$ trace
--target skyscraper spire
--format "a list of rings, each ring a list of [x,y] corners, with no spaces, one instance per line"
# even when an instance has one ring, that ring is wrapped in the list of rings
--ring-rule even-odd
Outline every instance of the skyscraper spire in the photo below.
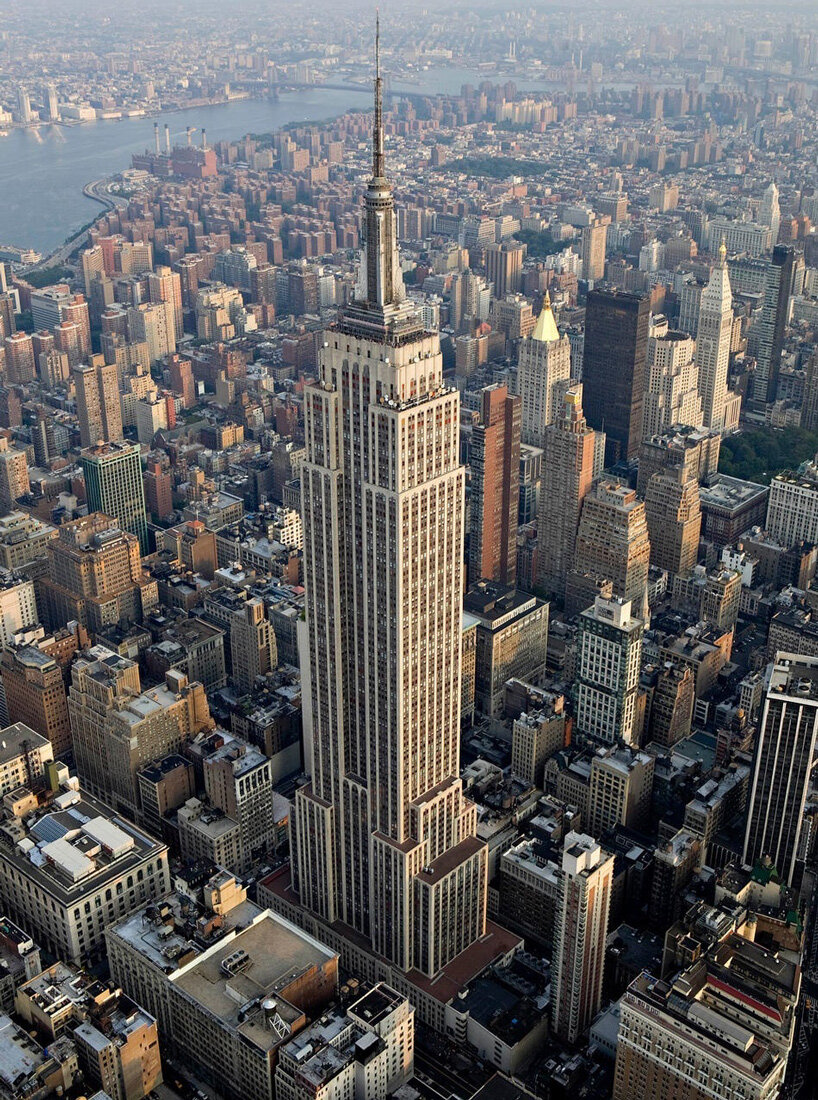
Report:
[[[382,79],[380,73],[380,48],[379,9],[376,9],[375,62],[375,77],[374,81],[375,107],[373,137],[373,179],[384,179],[384,145],[382,107]]]
[[[383,113],[383,90],[380,69],[380,42],[379,15],[376,15],[375,51],[374,106],[372,176],[368,183],[365,198],[365,238],[355,295],[356,306],[365,308],[370,324],[377,313],[376,322],[383,326],[389,321],[394,321],[396,308],[406,300],[397,246],[396,220],[391,186],[385,175]]]

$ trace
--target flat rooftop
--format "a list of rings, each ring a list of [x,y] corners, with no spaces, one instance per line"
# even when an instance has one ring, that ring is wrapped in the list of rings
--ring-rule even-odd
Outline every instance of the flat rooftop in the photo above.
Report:
[[[17,722],[0,730],[0,765],[6,764],[20,756],[26,748],[30,751],[40,749],[49,744],[48,740],[37,733],[24,723]],[[50,662],[54,658],[47,658]]]
[[[486,920],[486,933],[452,960],[431,980],[417,970],[411,970],[405,978],[418,989],[444,1004],[449,1003],[469,982],[511,951],[522,946],[522,938],[490,920]],[[299,904],[298,897],[292,888],[290,867],[286,865],[259,882],[270,892],[292,904]],[[360,935],[352,928],[339,921],[332,926],[333,931],[342,935],[358,947],[371,952],[370,941]]]
[[[532,610],[537,606],[544,606],[533,595],[495,582],[482,580],[478,582],[469,589],[464,598],[464,611],[491,629],[496,629],[522,613]]]
[[[235,927],[250,925],[263,910],[248,899],[233,907],[218,921],[211,921],[207,928],[201,919],[202,914],[189,900],[176,892],[156,902],[142,907],[127,915],[111,926],[112,934],[118,937],[164,973],[180,968],[227,936]],[[170,920],[167,924],[161,917],[164,912]]]
[[[28,818],[23,837],[18,833],[20,819],[3,822],[0,831],[1,857],[25,878],[35,880],[39,886],[65,904],[71,904],[72,899],[100,886],[112,876],[117,876],[166,850],[166,846],[142,831],[99,801],[78,790],[66,790],[57,795],[44,811]]]
[[[229,1029],[237,1031],[251,1044],[267,1051],[282,1042],[280,1036],[265,1024],[261,1001],[284,990],[300,976],[315,966],[323,966],[335,958],[335,953],[268,910],[259,914],[250,926],[214,946],[172,976],[174,985]],[[300,1010],[289,1005],[282,997],[277,997],[277,1010],[286,1024],[302,1016]]]
[[[810,699],[818,699],[818,659],[792,653],[778,652],[770,678],[768,692],[770,696],[783,695],[797,700]]]
[[[700,498],[702,506],[717,508],[733,511],[765,496],[769,493],[769,488],[762,484],[731,477],[723,474],[717,474],[710,485],[700,487]]]
[[[32,1074],[45,1059],[41,1048],[5,1014],[0,1014],[0,1084],[9,1090],[11,1096],[16,1095],[16,1086],[17,1078],[24,1078]]]

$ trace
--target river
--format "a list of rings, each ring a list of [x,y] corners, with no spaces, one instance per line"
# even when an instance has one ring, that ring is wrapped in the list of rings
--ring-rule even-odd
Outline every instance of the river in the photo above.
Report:
[[[129,167],[131,154],[153,146],[153,123],[158,120],[163,143],[165,121],[175,142],[184,142],[187,125],[196,128],[195,140],[200,138],[201,126],[206,127],[208,143],[239,138],[250,132],[270,132],[288,123],[334,117],[350,107],[366,107],[371,93],[313,88],[282,95],[279,101],[245,99],[145,118],[97,121],[72,126],[44,125],[34,130],[12,130],[6,138],[0,138],[0,243],[34,248],[45,254],[56,248],[73,232],[102,211],[100,205],[82,194],[83,185]]]
[[[129,166],[131,154],[153,146],[153,123],[158,120],[163,143],[165,121],[169,124],[174,142],[184,141],[187,126],[195,127],[197,141],[204,125],[209,142],[238,139],[249,133],[269,132],[293,122],[329,119],[351,107],[367,107],[372,93],[314,88],[284,93],[279,100],[243,99],[223,104],[161,114],[154,117],[91,122],[71,126],[45,125],[29,130],[16,129],[0,140],[0,243],[32,248],[46,254],[58,247],[72,233],[100,213],[100,205],[82,195],[82,188],[90,181],[111,175]],[[558,90],[554,84],[518,76],[491,74],[453,66],[438,66],[392,85],[393,90],[424,94],[457,94],[464,83],[478,84],[485,79],[498,82],[511,78],[526,90]]]

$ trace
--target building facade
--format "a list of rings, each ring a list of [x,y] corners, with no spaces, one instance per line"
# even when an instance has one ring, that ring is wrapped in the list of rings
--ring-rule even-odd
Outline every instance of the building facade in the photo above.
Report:
[[[725,426],[725,407],[733,320],[732,301],[732,291],[726,261],[726,248],[722,242],[719,252],[719,262],[712,272],[707,285],[701,293],[698,320],[695,356],[698,367],[698,382],[701,399],[703,422],[706,427],[721,431]]]
[[[742,859],[744,863],[751,865],[758,861],[770,861],[787,885],[792,885],[796,877],[798,861],[803,858],[801,842],[807,793],[813,782],[818,734],[818,658],[778,652],[771,672],[757,735],[748,801],[747,820]]]
[[[296,792],[293,866],[301,904],[327,922],[341,920],[371,942],[372,950],[406,972],[415,967],[429,977],[485,933],[487,859],[484,845],[476,839],[476,809],[465,800],[459,775],[459,749],[464,477],[459,461],[459,399],[443,385],[439,336],[424,332],[403,288],[396,238],[394,203],[384,164],[381,77],[377,72],[372,175],[365,194],[366,241],[353,301],[326,335],[320,359],[320,383],[305,390],[307,456],[301,467],[307,646],[313,726],[311,781]]]
[[[572,832],[565,839],[559,878],[559,895],[555,920],[552,986],[552,1025],[557,1035],[566,1042],[574,1044],[588,1028],[601,1005],[604,964],[614,860],[592,837]]]
[[[122,528],[137,537],[142,555],[149,553],[149,543],[140,451],[138,446],[118,442],[89,447],[81,453],[80,464],[84,473],[89,511],[105,513],[116,517]]]
[[[570,386],[564,397],[560,417],[544,431],[544,451],[538,514],[538,584],[542,590],[560,598],[564,596],[566,578],[575,565],[576,543],[583,501],[590,490],[597,472],[597,458],[601,450],[599,443],[605,438],[589,427],[583,412],[583,385]]]
[[[471,583],[484,578],[513,586],[516,579],[520,451],[520,397],[509,395],[506,385],[494,385],[483,390],[480,420],[473,428],[470,451],[471,487],[470,505],[471,525],[469,548],[469,579]]]
[[[583,612],[579,618],[578,663],[576,689],[576,728],[578,733],[594,740],[611,743],[622,741],[630,743],[635,739],[636,707],[641,661],[643,622],[631,614],[631,601],[597,597],[594,607]]]
[[[545,447],[545,428],[559,419],[562,412],[563,395],[571,381],[571,344],[567,336],[560,337],[552,311],[549,295],[546,293],[542,310],[530,336],[519,345],[517,376],[517,390],[522,404],[521,439],[522,443],[541,448]]]
[[[584,405],[588,424],[595,429],[604,430],[606,437],[605,466],[636,457],[642,436],[642,428],[650,305],[649,298],[612,290],[591,290],[587,298],[583,363]]]

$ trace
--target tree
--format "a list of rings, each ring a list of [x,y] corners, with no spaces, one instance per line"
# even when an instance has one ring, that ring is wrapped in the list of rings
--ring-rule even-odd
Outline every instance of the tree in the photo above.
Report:
[[[775,429],[768,427],[758,427],[723,439],[720,452],[719,471],[729,476],[767,483],[778,473],[796,468],[802,463],[814,457],[818,451],[818,433],[801,428]]]

